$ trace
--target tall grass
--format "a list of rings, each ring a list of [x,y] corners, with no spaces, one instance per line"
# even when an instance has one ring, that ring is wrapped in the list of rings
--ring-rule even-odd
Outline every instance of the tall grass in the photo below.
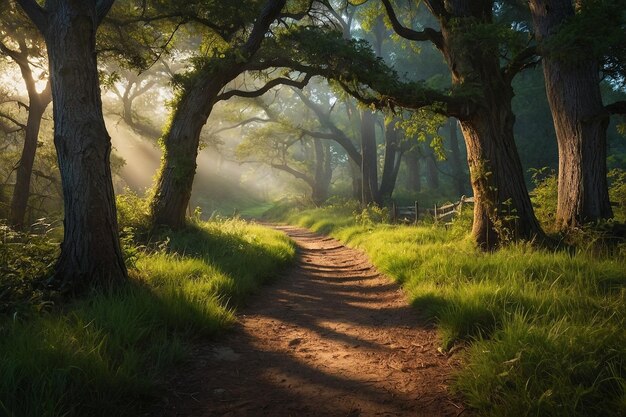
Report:
[[[265,280],[273,277],[278,269],[290,261],[296,253],[292,244],[282,233],[236,220],[195,224],[182,232],[162,234],[153,244],[126,252],[132,254],[134,266],[131,270],[131,283],[125,287],[112,293],[95,293],[45,314],[20,318],[10,314],[0,317],[0,415],[15,416],[133,416],[145,401],[158,395],[160,376],[186,357],[191,341],[216,335],[234,321],[233,310]]]
[[[467,233],[471,220],[468,212],[448,229],[437,225],[407,226],[359,223],[345,208],[331,207],[288,213],[283,220],[330,234],[350,245],[364,250],[379,269],[401,283],[410,301],[419,313],[436,324],[441,335],[443,347],[448,349],[457,344],[469,346],[464,353],[464,365],[456,378],[455,387],[463,393],[468,403],[482,416],[626,416],[626,258],[585,247],[574,252],[538,249],[526,244],[511,245],[493,253],[485,253],[475,249]]]

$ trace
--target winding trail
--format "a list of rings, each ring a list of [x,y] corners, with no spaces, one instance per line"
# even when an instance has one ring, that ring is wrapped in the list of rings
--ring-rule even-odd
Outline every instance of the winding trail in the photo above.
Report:
[[[194,359],[171,383],[172,388],[158,414],[169,416],[272,416],[413,416],[458,416],[464,411],[462,404],[447,391],[451,373],[458,364],[456,360],[438,352],[438,339],[433,328],[423,323],[414,309],[409,306],[399,286],[377,272],[363,253],[346,247],[336,240],[291,226],[274,226],[290,236],[299,245],[298,263],[286,272],[286,276],[261,290],[243,311],[235,328],[217,343],[202,345],[194,355]]]

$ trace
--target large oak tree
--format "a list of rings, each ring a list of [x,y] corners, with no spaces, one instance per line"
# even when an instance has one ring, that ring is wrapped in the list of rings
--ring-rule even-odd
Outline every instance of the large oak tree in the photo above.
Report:
[[[461,107],[453,108],[449,106],[441,112],[458,119],[466,142],[471,179],[475,200],[473,236],[479,246],[489,248],[496,246],[503,239],[536,239],[544,236],[532,208],[513,134],[514,116],[511,105],[513,94],[511,83],[515,74],[525,66],[532,55],[528,50],[510,58],[509,64],[502,68],[500,61],[502,43],[489,32],[497,30],[493,13],[494,2],[490,0],[427,0],[423,2],[438,22],[439,28],[410,29],[401,24],[390,0],[381,0],[394,29],[402,37],[418,42],[430,42],[441,52],[452,74],[452,82],[455,89],[466,97]],[[419,107],[425,103],[424,97],[416,97],[411,107]]]
[[[110,164],[111,142],[103,118],[96,55],[96,31],[115,0],[48,0],[43,7],[33,0],[17,0],[44,37],[48,54],[53,101],[54,135],[62,181],[65,213],[64,224],[64,238],[52,283],[63,290],[75,292],[88,287],[107,287],[127,280],[127,274],[120,247]]]

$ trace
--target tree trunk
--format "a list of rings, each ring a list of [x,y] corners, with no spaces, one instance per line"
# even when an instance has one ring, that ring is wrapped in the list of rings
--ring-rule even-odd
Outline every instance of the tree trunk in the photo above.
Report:
[[[126,281],[127,275],[120,248],[115,202],[110,166],[111,141],[104,123],[95,50],[95,38],[98,22],[95,1],[47,1],[45,38],[48,51],[54,109],[54,136],[62,182],[65,214],[64,225],[64,239],[52,283],[63,290],[77,292],[88,287],[108,287]]]
[[[361,171],[362,169],[362,203],[365,205],[373,203],[380,204],[378,189],[378,183],[377,164],[378,166],[375,128],[375,114],[368,110],[361,111],[361,138],[362,160]]]
[[[329,154],[326,154],[324,145],[321,139],[314,139],[315,157],[315,175],[312,190],[312,201],[317,205],[322,204],[328,197],[328,190],[330,183],[330,177],[328,173],[328,169],[330,166]],[[325,147],[329,147],[327,143]]]
[[[429,190],[438,190],[440,186],[439,175],[437,164],[436,157],[432,149],[429,149],[428,153],[426,157],[426,178]]]
[[[351,183],[352,187],[352,198],[361,201],[362,199],[362,192],[363,188],[362,179],[362,171],[360,166],[355,163],[351,158],[349,161],[348,161],[352,179]]]
[[[450,162],[452,165],[452,170],[454,181],[456,191],[459,197],[465,195],[466,195],[466,186],[468,182],[462,163],[457,132],[457,120],[453,118],[449,121],[450,148],[451,152]]]
[[[215,98],[223,86],[228,82],[208,74],[200,73],[193,87],[187,89],[176,106],[170,127],[163,139],[163,154],[161,167],[157,177],[154,194],[151,203],[151,220],[154,225],[161,225],[176,229],[182,228],[185,224],[186,212],[190,200],[192,187],[197,166],[196,161],[201,131],[212,110]]]
[[[407,181],[407,188],[412,192],[417,193],[421,192],[421,179],[419,165],[419,154],[417,149],[413,149],[406,153],[406,157],[405,160],[408,172]]]
[[[599,85],[599,63],[592,56],[591,51],[578,51],[578,56],[562,59],[545,50],[542,59],[547,96],[553,119],[557,138],[559,158],[558,189],[558,200],[556,216],[557,228],[568,229],[578,227],[584,223],[609,218],[613,216],[608,193],[606,157],[607,153],[607,142],[606,133],[609,121],[608,114],[604,108]],[[537,41],[546,41],[559,30],[560,26],[575,15],[575,11],[571,1],[561,0],[531,0],[530,2]]]
[[[16,182],[12,198],[11,205],[9,222],[15,229],[22,229],[28,204],[32,172],[38,144],[39,133],[42,117],[51,99],[50,95],[49,84],[41,94],[37,94],[34,90],[34,79],[32,85],[33,92],[29,92],[29,107],[25,133],[24,145],[16,173]]]
[[[169,129],[163,137],[164,153],[151,204],[151,221],[154,226],[161,225],[175,229],[182,228],[185,224],[186,209],[189,203],[196,167],[196,161],[201,131],[209,116],[222,88],[244,71],[248,61],[260,47],[270,25],[281,12],[286,0],[267,0],[245,44],[236,50],[230,52],[218,68],[210,67],[199,68],[192,86],[185,88],[177,104]]]
[[[395,121],[394,119],[390,119],[385,124],[385,152],[383,168],[379,193],[381,202],[391,200],[395,186],[401,158],[400,139],[400,135],[394,125]]]
[[[132,84],[127,87],[121,99],[123,108],[122,111],[122,117],[126,124],[131,127],[135,127],[135,121],[134,123],[132,108],[133,100],[130,96],[130,91],[132,87]]]
[[[460,115],[460,122],[467,148],[470,174],[475,201],[472,236],[479,247],[492,250],[502,242],[510,240],[545,238],[534,213],[523,175],[523,171],[514,140],[513,127],[515,119],[511,106],[513,92],[510,82],[504,75],[500,68],[498,47],[480,44],[467,40],[466,35],[477,23],[492,24],[492,1],[470,2],[463,0],[447,0],[446,11],[454,18],[440,17],[442,36],[441,50],[451,70],[453,84],[458,86],[469,85],[481,91],[480,100],[476,100],[466,114]]]

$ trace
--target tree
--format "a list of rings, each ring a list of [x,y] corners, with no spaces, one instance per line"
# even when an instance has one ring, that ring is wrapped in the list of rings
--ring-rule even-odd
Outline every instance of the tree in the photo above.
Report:
[[[211,28],[226,44],[224,48],[204,62],[198,61],[195,70],[186,76],[181,84],[171,123],[163,137],[164,155],[155,186],[155,190],[151,205],[151,219],[154,225],[165,225],[175,229],[184,226],[186,209],[190,198],[196,167],[196,162],[200,133],[210,114],[215,103],[237,95],[237,92],[221,93],[223,88],[243,72],[254,69],[265,69],[272,66],[262,62],[254,62],[253,58],[261,46],[272,23],[279,18],[292,19],[300,17],[292,13],[282,13],[287,0],[268,0],[258,11],[258,17],[246,37],[234,37],[233,27],[246,29],[247,24],[255,15],[250,15],[242,22],[231,22],[226,25],[227,31],[222,31],[214,24],[210,24]],[[278,84],[270,84],[254,94],[259,95]],[[256,7],[246,12],[257,12]],[[240,10],[239,5],[232,5],[235,9]],[[289,83],[288,79],[279,80]]]
[[[464,90],[465,101],[460,109],[449,108],[440,112],[459,119],[466,143],[472,184],[475,200],[474,220],[472,233],[477,245],[486,248],[494,248],[503,239],[528,239],[543,238],[544,234],[535,217],[524,181],[523,173],[513,136],[514,115],[511,109],[512,90],[511,83],[515,74],[529,64],[530,51],[525,50],[512,57],[505,68],[500,67],[501,42],[488,31],[500,30],[493,19],[493,1],[479,0],[470,3],[459,0],[444,1],[438,0],[428,0],[424,2],[439,24],[440,30],[427,27],[421,30],[412,30],[400,23],[390,0],[382,1],[393,28],[400,36],[418,42],[431,42],[443,55],[452,74],[453,85],[457,91]],[[422,96],[415,104],[425,104]]]
[[[110,164],[111,143],[103,118],[95,49],[96,30],[113,4],[113,0],[48,0],[44,9],[33,0],[17,0],[20,5],[44,37],[47,49],[54,108],[54,134],[62,182],[65,209],[64,234],[60,257],[56,265],[52,284],[64,291],[77,292],[89,287],[107,287],[124,282],[127,278],[127,273],[123,260],[119,239]]]
[[[127,68],[109,63],[107,66],[110,76],[107,89],[112,92],[119,101],[121,107],[118,114],[123,121],[138,134],[154,140],[160,136],[160,126],[155,126],[146,118],[141,116],[134,107],[139,98],[147,97],[148,102],[154,99],[156,94],[153,92],[163,87],[173,74],[164,62],[160,62],[147,70],[137,73],[136,70]]]
[[[605,35],[608,28],[615,27],[622,33],[624,24],[622,15],[623,9],[617,3],[608,8],[603,2],[577,2],[576,10],[571,0],[529,0],[535,34],[540,48],[547,95],[556,131],[559,158],[558,181],[558,199],[556,217],[557,228],[564,230],[577,227],[587,222],[611,218],[612,214],[608,192],[606,159],[607,155],[607,130],[610,114],[603,104],[600,86],[601,58],[595,50],[594,42],[608,42]]]
[[[0,18],[0,54],[9,57],[19,68],[28,96],[28,116],[25,127],[24,142],[20,159],[17,165],[16,174],[16,181],[11,201],[9,219],[9,224],[16,228],[22,228],[25,217],[30,193],[31,179],[38,141],[42,117],[52,98],[49,81],[41,92],[37,90],[37,80],[34,76],[31,61],[41,61],[45,50],[38,34],[34,33],[36,30],[18,10],[6,1],[1,1],[3,14]]]

